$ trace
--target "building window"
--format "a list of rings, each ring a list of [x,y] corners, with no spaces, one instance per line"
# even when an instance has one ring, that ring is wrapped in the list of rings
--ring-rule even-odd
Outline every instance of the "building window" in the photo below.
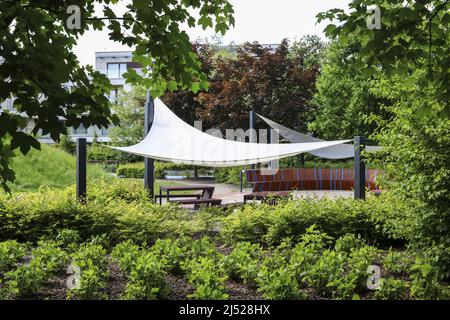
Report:
[[[109,96],[108,98],[111,103],[117,104],[118,102],[118,94],[119,88],[117,87],[113,87],[115,88],[112,88],[109,94]]]
[[[80,126],[76,128],[73,128],[73,134],[76,135],[87,134],[87,128],[82,124],[80,124]]]
[[[125,63],[108,63],[107,66],[107,77],[110,78],[114,79],[123,78],[123,74],[127,71],[127,64]]]

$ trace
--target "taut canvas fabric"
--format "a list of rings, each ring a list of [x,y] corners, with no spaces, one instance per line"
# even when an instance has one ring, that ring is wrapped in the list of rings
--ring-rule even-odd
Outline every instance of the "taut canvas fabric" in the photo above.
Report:
[[[142,141],[135,145],[127,147],[111,147],[121,151],[154,159],[179,163],[213,167],[226,167],[260,163],[291,156],[305,152],[310,152],[324,148],[342,144],[350,140],[317,142],[277,144],[271,144],[249,143],[223,139],[203,132],[187,124],[172,112],[160,99],[156,99],[154,106],[154,118],[152,126],[148,134]]]

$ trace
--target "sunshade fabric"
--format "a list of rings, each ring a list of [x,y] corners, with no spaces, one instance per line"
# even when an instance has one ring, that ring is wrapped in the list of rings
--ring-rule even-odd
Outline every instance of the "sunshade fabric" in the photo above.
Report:
[[[236,166],[266,162],[273,160],[340,144],[350,141],[348,140],[304,143],[274,144],[266,144],[250,143],[228,140],[216,137],[203,132],[189,125],[176,116],[160,99],[156,99],[154,105],[154,118],[152,126],[148,134],[142,141],[135,145],[127,147],[111,147],[121,151],[154,159],[179,163],[213,167],[221,167]]]
[[[324,140],[315,138],[308,135],[297,132],[262,116],[257,114],[261,119],[265,121],[268,125],[274,129],[278,130],[279,134],[284,138],[290,142],[295,143],[327,142]],[[339,159],[354,158],[354,146],[346,144],[340,144],[331,146],[317,150],[309,151],[308,153],[321,158],[330,159]],[[380,147],[376,146],[366,146],[366,151],[371,152],[377,151],[381,149]]]

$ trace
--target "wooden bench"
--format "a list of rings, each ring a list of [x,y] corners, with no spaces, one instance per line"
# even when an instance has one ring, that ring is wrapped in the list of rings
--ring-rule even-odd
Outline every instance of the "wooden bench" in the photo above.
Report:
[[[214,205],[221,205],[222,200],[213,198],[212,197],[214,190],[214,186],[206,185],[183,185],[181,186],[160,186],[160,191],[159,195],[155,196],[155,200],[159,197],[159,203],[162,204],[162,199],[165,198],[167,202],[171,202],[181,204],[194,204],[194,210]],[[174,192],[184,192],[186,191],[201,191],[201,193],[188,194],[178,193]],[[166,194],[162,195],[164,191]]]
[[[201,204],[205,204],[207,207],[210,206],[218,206],[222,204],[222,199],[212,198],[208,199],[184,199],[170,200],[171,203],[176,203],[186,205],[192,204],[194,205],[194,209],[198,209]]]
[[[327,169],[319,168],[299,168],[297,169],[283,169],[273,170],[269,169],[257,170],[246,170],[245,172],[248,183],[253,185],[252,192],[279,191],[298,190],[328,190],[332,191],[341,190],[352,190],[354,187],[354,169],[350,168]],[[375,183],[375,179],[379,173],[379,170],[368,169],[366,172],[366,187],[370,190],[380,190]]]

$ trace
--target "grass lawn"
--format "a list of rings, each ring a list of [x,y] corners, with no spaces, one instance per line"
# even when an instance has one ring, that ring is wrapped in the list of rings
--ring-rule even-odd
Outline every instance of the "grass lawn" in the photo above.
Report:
[[[12,192],[35,191],[40,187],[48,187],[63,188],[67,186],[75,184],[76,168],[75,157],[53,146],[43,145],[41,151],[32,149],[26,156],[19,154],[14,158],[11,165],[16,175],[15,183],[10,184]],[[88,183],[92,182],[98,179],[119,179],[107,173],[100,165],[88,165]],[[168,185],[170,186],[183,185],[183,182],[178,181],[158,180],[155,183],[155,193],[158,194],[160,185]],[[122,179],[134,183],[143,185],[143,179]]]
[[[15,173],[16,178],[14,183],[10,184],[12,191],[33,191],[43,186],[62,188],[75,183],[76,169],[75,157],[53,146],[41,144],[42,151],[33,149],[24,157],[20,152],[13,159],[11,166]],[[88,165],[88,179],[91,180],[102,178],[107,179],[112,177],[98,165]]]

